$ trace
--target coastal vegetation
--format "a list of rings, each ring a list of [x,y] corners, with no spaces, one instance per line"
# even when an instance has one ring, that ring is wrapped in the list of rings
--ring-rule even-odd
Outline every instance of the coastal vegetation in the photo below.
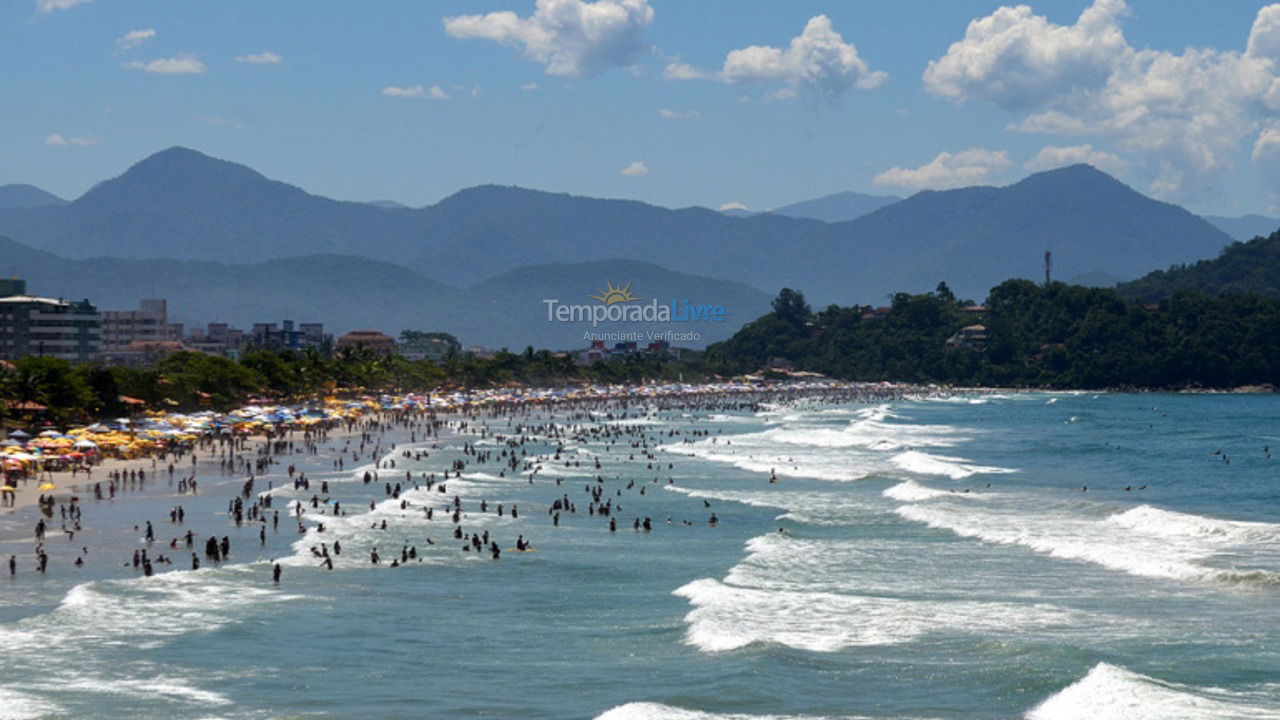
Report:
[[[1212,296],[1182,291],[1157,304],[1133,302],[1111,289],[1088,288],[1056,282],[1041,286],[1026,280],[1008,280],[992,290],[983,307],[957,300],[944,283],[928,294],[896,294],[887,312],[832,306],[814,313],[799,292],[782,290],[769,314],[747,325],[731,340],[708,347],[707,361],[721,372],[745,372],[770,364],[817,372],[843,379],[904,381],[1011,387],[1083,388],[1221,388],[1280,383],[1280,300],[1253,295]]]
[[[1235,242],[1223,249],[1217,257],[1190,264],[1178,265],[1163,271],[1158,270],[1131,282],[1120,285],[1118,290],[1126,297],[1144,302],[1155,302],[1169,297],[1178,292],[1193,291],[1214,295],[1249,293],[1275,298],[1280,296],[1280,230],[1265,237],[1260,236],[1246,242]]]
[[[0,366],[0,419],[39,418],[60,422],[97,417],[117,417],[141,409],[231,409],[251,399],[290,400],[323,394],[418,391],[436,389],[588,383],[633,383],[654,380],[700,379],[710,376],[705,364],[691,354],[679,361],[659,355],[635,354],[619,361],[580,365],[572,355],[528,348],[521,352],[499,351],[488,357],[452,353],[438,363],[377,354],[361,346],[328,355],[317,350],[249,350],[238,360],[196,352],[180,352],[167,356],[151,367],[139,368],[80,365],[49,357],[27,357]]]

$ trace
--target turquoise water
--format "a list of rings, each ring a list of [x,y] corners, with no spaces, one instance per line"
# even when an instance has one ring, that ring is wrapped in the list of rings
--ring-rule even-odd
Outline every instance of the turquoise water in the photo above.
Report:
[[[632,409],[629,418],[560,419],[581,427],[554,461],[557,439],[489,419],[490,436],[444,436],[422,461],[403,458],[408,436],[384,435],[385,456],[398,464],[366,486],[358,469],[332,471],[333,452],[290,457],[349,511],[343,519],[305,514],[306,537],[287,516],[259,549],[256,526],[235,529],[225,512],[243,479],[202,472],[200,497],[177,496],[166,485],[85,508],[86,530],[72,542],[52,537],[48,576],[35,574],[30,560],[33,508],[0,517],[0,552],[20,554],[19,578],[0,582],[0,718],[417,718],[421,717],[622,718],[1280,718],[1280,458],[1279,399],[1267,396],[1016,394],[858,405],[805,404],[750,410]],[[142,542],[131,526],[151,519],[162,542],[180,532],[167,523],[167,509],[181,502],[198,537],[229,535],[234,563],[191,573],[183,559],[148,579],[120,566]],[[408,490],[404,512],[381,484],[442,471],[461,458],[471,463],[446,491]],[[467,531],[489,531],[505,551],[499,561],[461,549],[444,508],[457,495]],[[532,475],[462,454],[462,442],[538,464]],[[308,547],[338,538],[344,547],[333,572],[320,568]],[[587,509],[596,484],[616,507],[617,531]],[[565,495],[577,508],[554,525],[547,507]],[[422,561],[388,567],[403,545],[414,545]],[[276,489],[276,508],[313,493]],[[534,543],[533,553],[510,551],[518,534]],[[271,558],[282,559],[282,583],[271,583]],[[70,565],[82,545],[91,549],[85,568]],[[368,551],[377,545],[384,563],[371,566]],[[608,442],[589,428],[621,431]],[[648,516],[652,532],[631,529]],[[515,420],[539,426],[545,415]]]

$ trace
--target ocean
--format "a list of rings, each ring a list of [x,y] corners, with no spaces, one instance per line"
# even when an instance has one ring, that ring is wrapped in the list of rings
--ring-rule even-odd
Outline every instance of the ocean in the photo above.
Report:
[[[407,431],[384,435],[382,461],[334,470],[338,449],[284,457],[310,476],[311,490],[293,490],[280,465],[257,481],[283,516],[260,547],[256,523],[236,528],[226,512],[244,477],[201,470],[199,496],[179,495],[162,477],[144,492],[84,505],[85,529],[72,540],[51,532],[49,573],[36,574],[31,557],[35,507],[0,516],[0,553],[19,555],[19,576],[0,580],[0,718],[677,718],[691,720],[787,718],[1026,718],[1041,720],[1280,718],[1280,457],[1280,398],[1270,396],[1063,393],[998,393],[862,404],[798,403],[744,407],[634,405],[625,413],[559,416],[560,434],[550,434],[543,414],[482,420],[426,442],[410,443]],[[167,548],[186,528],[230,538],[231,561],[190,571],[188,550]],[[176,559],[148,579],[124,564],[144,542],[132,526],[153,521],[160,551]],[[488,533],[503,553],[462,551],[450,514],[456,496],[465,532]],[[309,502],[322,481],[347,515],[321,515]],[[310,547],[342,544],[332,570],[324,569]],[[426,488],[457,460],[468,463],[461,475]],[[170,525],[167,510],[181,503],[186,524]],[[304,535],[287,508],[301,500]],[[532,553],[513,549],[519,535],[533,544]],[[281,583],[272,583],[272,561],[282,564]],[[409,546],[418,557],[392,568]],[[70,563],[87,546],[84,568]]]

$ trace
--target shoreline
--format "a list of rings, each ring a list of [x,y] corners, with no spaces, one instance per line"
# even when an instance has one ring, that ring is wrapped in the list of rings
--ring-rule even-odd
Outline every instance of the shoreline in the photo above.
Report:
[[[536,391],[563,388],[524,388],[535,395],[482,396],[473,402],[449,403],[439,407],[428,405],[409,412],[437,419],[472,417],[481,413],[507,413],[534,407],[583,408],[595,405],[624,405],[652,402],[683,402],[712,397],[764,398],[774,396],[773,401],[846,393],[882,401],[913,397],[983,395],[1005,393],[1162,393],[1178,395],[1264,395],[1277,393],[1276,387],[1253,385],[1229,389],[1189,388],[1128,388],[1082,389],[979,386],[972,387],[890,382],[860,382],[817,379],[748,386],[721,384],[694,384],[674,392],[649,394],[625,392],[637,386],[608,386],[611,391],[596,395],[558,397],[538,395]],[[8,505],[0,508],[0,515],[10,515],[39,504],[40,496],[51,496],[62,502],[91,493],[93,484],[108,481],[111,472],[145,470],[151,480],[158,478],[172,461],[176,469],[188,467],[168,458],[162,462],[155,454],[136,458],[107,458],[92,467],[92,475],[81,469],[73,475],[71,470],[43,471],[33,476],[13,480],[15,489]],[[368,422],[386,422],[402,410],[382,410],[364,415],[350,423],[338,424],[324,431],[325,440],[341,440],[361,433]],[[242,435],[245,445],[235,450],[240,456],[258,455],[269,442],[299,440],[305,431],[291,429],[279,436]],[[179,456],[184,462],[193,454],[207,453],[206,462],[216,459],[225,444],[200,442],[189,452]],[[52,490],[40,490],[40,486],[51,481],[56,487]],[[463,391],[466,396],[480,391]]]
[[[210,462],[216,462],[222,445],[213,445],[211,449],[197,444],[193,451],[181,456],[181,463],[173,456],[163,462],[155,455],[127,459],[114,457],[104,459],[101,463],[93,466],[91,475],[82,470],[72,475],[71,470],[43,471],[37,475],[12,482],[18,482],[10,505],[0,509],[0,515],[12,515],[38,504],[41,496],[52,496],[57,503],[70,502],[72,497],[84,500],[86,495],[92,497],[94,483],[106,483],[110,481],[110,473],[117,471],[145,470],[149,482],[159,479],[172,461],[176,475],[186,475],[193,466],[189,461],[193,453],[197,459],[195,467],[199,470],[208,470]],[[246,437],[244,445],[236,449],[236,455],[256,458],[267,444],[278,441],[296,441],[301,438],[292,432],[277,437],[255,436]],[[321,442],[341,441],[364,432],[361,423],[351,427],[337,426],[326,431]],[[57,487],[53,490],[39,490],[40,485],[50,481]]]

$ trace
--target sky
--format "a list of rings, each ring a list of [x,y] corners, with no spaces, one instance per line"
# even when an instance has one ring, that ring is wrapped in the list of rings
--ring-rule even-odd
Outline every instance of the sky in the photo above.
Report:
[[[840,191],[906,196],[921,190],[1016,182],[1032,172],[1087,161],[1142,192],[1207,215],[1280,214],[1280,5],[1243,1],[1098,0],[1017,5],[975,0],[777,0],[462,0],[346,2],[303,0],[0,0],[0,183],[30,183],[71,200],[154,152],[177,144],[238,163],[316,194],[347,200],[392,200],[416,207],[433,203],[468,186],[493,183],[590,196],[634,199],[669,207],[744,207],[759,211]]]

